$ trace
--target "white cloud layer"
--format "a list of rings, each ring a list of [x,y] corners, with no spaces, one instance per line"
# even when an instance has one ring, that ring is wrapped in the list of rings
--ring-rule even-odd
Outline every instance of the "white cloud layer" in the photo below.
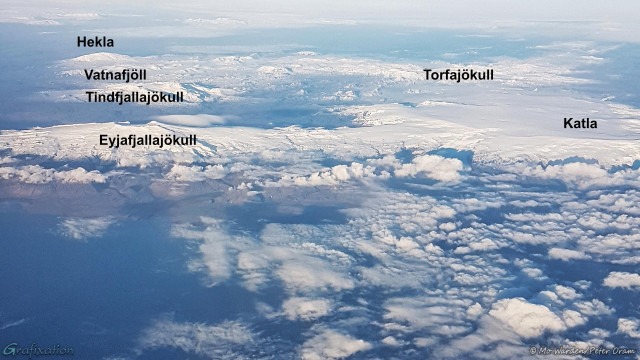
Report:
[[[424,174],[426,177],[441,181],[449,182],[458,180],[460,176],[459,171],[462,170],[463,166],[462,162],[457,159],[449,159],[434,155],[424,155],[414,158],[411,164],[403,164],[401,168],[395,171],[395,175],[399,177],[411,176],[415,176],[419,174]]]
[[[367,342],[329,329],[325,329],[314,337],[308,340],[302,345],[301,352],[302,359],[306,360],[339,359],[346,358],[358,352],[367,350],[372,348],[371,344]]]
[[[311,289],[325,290],[332,289],[338,291],[346,289],[352,289],[355,285],[353,280],[341,273],[333,271],[325,267],[327,265],[320,262],[310,259],[306,262],[294,261],[287,261],[277,270],[277,274],[289,289],[296,291],[303,291]]]
[[[101,237],[105,232],[109,226],[116,222],[112,217],[101,217],[99,218],[69,218],[62,221],[59,225],[62,234],[76,240],[84,240],[88,238]]]
[[[96,170],[87,172],[84,168],[80,167],[70,170],[61,170],[47,169],[37,165],[28,165],[16,168],[12,167],[0,167],[0,179],[10,180],[14,179],[29,184],[41,184],[56,181],[63,183],[92,183],[90,182],[102,183],[106,182],[106,177]]]
[[[640,339],[640,320],[633,318],[619,318],[618,321],[618,332],[623,333],[632,338]]]
[[[187,353],[192,353],[218,359],[232,359],[242,355],[239,351],[243,348],[253,346],[254,334],[242,323],[231,321],[227,321],[214,325],[208,325],[203,323],[183,322],[176,322],[168,318],[163,318],[153,322],[149,327],[144,330],[138,341],[138,350],[156,349],[165,347],[179,349]]]
[[[604,285],[613,288],[619,287],[629,289],[635,289],[640,288],[640,275],[635,273],[619,272],[611,272],[604,280]]]
[[[515,331],[516,333],[524,338],[533,338],[538,337],[548,331],[553,333],[562,331],[566,329],[568,325],[559,317],[546,307],[542,305],[532,304],[520,298],[498,300],[489,312],[490,315],[501,321]]]
[[[284,314],[291,320],[301,319],[307,321],[316,319],[326,315],[331,311],[332,306],[330,301],[325,299],[315,299],[300,297],[293,297],[284,301],[282,307]]]
[[[376,346],[397,349],[399,357],[415,357],[417,351],[451,357],[520,358],[527,355],[527,343],[545,335],[551,343],[603,343],[615,331],[635,339],[638,331],[637,318],[620,318],[615,330],[608,321],[589,331],[592,319],[622,313],[616,301],[601,295],[604,287],[636,290],[640,285],[640,275],[634,273],[640,247],[640,173],[633,161],[640,159],[640,144],[633,138],[636,109],[565,90],[592,83],[579,72],[605,62],[609,50],[588,40],[539,45],[545,56],[525,58],[493,58],[480,65],[493,68],[500,77],[491,83],[454,84],[424,81],[421,67],[456,68],[469,66],[453,53],[450,60],[424,64],[322,55],[322,51],[289,51],[287,47],[240,56],[219,56],[220,47],[173,46],[169,55],[145,57],[103,53],[89,54],[55,64],[53,78],[65,87],[39,93],[39,99],[49,102],[84,101],[82,68],[153,67],[162,77],[159,82],[123,86],[127,90],[163,89],[185,91],[187,103],[178,108],[153,108],[164,114],[204,112],[199,109],[247,109],[247,116],[268,111],[275,93],[281,97],[281,107],[311,105],[313,111],[341,124],[334,128],[306,127],[276,122],[259,129],[227,114],[161,115],[145,125],[120,124],[122,116],[100,119],[106,123],[58,126],[0,133],[0,184],[3,196],[37,208],[43,194],[65,200],[78,188],[88,204],[96,205],[95,198],[114,198],[118,210],[169,204],[173,237],[187,240],[188,269],[202,276],[205,286],[237,286],[257,304],[258,314],[229,314],[231,320],[215,324],[161,319],[152,323],[140,337],[139,350],[174,348],[202,358],[243,358],[265,337],[291,347],[289,351],[308,359],[336,359],[363,354]],[[91,142],[104,133],[151,135],[192,133],[197,126],[199,144],[159,149],[151,147],[109,149]],[[203,35],[254,23],[240,16],[192,17],[172,20]],[[61,221],[61,232],[77,240],[102,235],[115,220],[109,217],[88,219],[74,217]],[[597,132],[558,132],[557,114],[575,114],[587,107],[602,120]],[[252,333],[253,326],[264,330],[265,321],[313,327],[295,341],[281,338],[277,330]],[[574,265],[604,267],[609,273],[604,280],[591,272],[578,272],[572,283],[558,275]],[[95,162],[113,170],[106,172],[67,167],[49,168],[49,163]],[[272,307],[262,297],[275,291],[283,303]],[[102,90],[116,89],[115,84],[95,84]]]

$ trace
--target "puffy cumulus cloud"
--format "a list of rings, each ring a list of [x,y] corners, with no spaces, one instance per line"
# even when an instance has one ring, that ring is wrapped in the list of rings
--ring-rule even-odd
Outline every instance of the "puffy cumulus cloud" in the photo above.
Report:
[[[456,228],[456,224],[452,222],[446,222],[439,225],[439,229],[449,232],[455,230]]]
[[[528,354],[528,348],[531,344],[531,339],[538,338],[549,333],[550,337],[544,337],[550,343],[559,346],[575,346],[579,347],[598,346],[606,346],[603,338],[607,336],[605,330],[591,331],[587,334],[580,332],[568,332],[569,329],[587,324],[591,316],[602,315],[611,310],[598,300],[578,303],[592,311],[585,311],[569,301],[567,305],[559,298],[571,300],[582,297],[571,288],[560,285],[550,287],[563,296],[558,296],[555,292],[546,290],[539,293],[535,298],[541,301],[546,305],[536,304],[522,298],[511,298],[499,300],[493,304],[489,313],[483,316],[480,306],[472,306],[470,310],[475,307],[474,316],[479,316],[473,331],[467,335],[454,338],[449,343],[440,345],[435,351],[441,351],[445,358],[466,357],[477,358],[479,354],[483,354],[482,358],[494,358],[503,359],[520,358],[523,353]],[[475,319],[472,315],[468,319]]]
[[[600,231],[605,229],[611,225],[612,221],[612,216],[608,214],[596,213],[598,214],[588,214],[584,215],[577,220],[578,224],[586,228],[589,228]]]
[[[548,250],[548,254],[549,258],[553,259],[557,259],[567,261],[578,259],[590,259],[591,257],[583,252],[575,250],[558,248],[553,247]]]
[[[581,296],[580,294],[576,292],[576,290],[570,287],[560,285],[556,285],[554,289],[555,293],[561,298],[565,300],[573,300],[580,297]]]
[[[563,304],[563,301],[559,298],[557,294],[551,291],[547,290],[542,290],[537,297],[539,300],[540,298],[542,302],[549,304]]]
[[[620,232],[610,233],[606,235],[590,236],[582,236],[577,240],[578,248],[588,253],[594,258],[603,261],[619,263],[623,264],[628,263],[634,263],[634,256],[640,248],[640,233],[635,229],[628,233]]]
[[[110,225],[116,222],[112,217],[100,217],[98,218],[71,218],[63,220],[59,225],[59,228],[63,235],[76,240],[83,240],[94,237],[101,237]]]
[[[630,337],[640,339],[640,320],[635,318],[619,318],[617,327],[618,325],[617,331],[621,333],[625,334]]]
[[[53,174],[55,179],[65,183],[88,183],[90,182],[103,183],[106,181],[106,177],[95,170],[87,172],[84,168],[79,167],[75,169],[66,171],[59,171]]]
[[[50,182],[53,180],[53,173],[56,172],[52,169],[45,169],[39,166],[30,165],[17,168],[9,167],[0,167],[0,178],[7,180],[12,179],[16,179],[19,181],[32,184],[38,184]]]
[[[499,201],[495,201],[496,199],[483,198],[479,197],[473,197],[469,198],[459,199],[454,199],[452,207],[459,212],[471,212],[475,211],[484,210],[488,208],[498,208],[504,204]]]
[[[495,250],[499,248],[499,246],[494,241],[490,239],[485,238],[477,242],[473,242],[468,244],[468,246],[471,250],[478,251],[482,251]]]
[[[542,270],[541,270],[537,268],[531,268],[525,267],[527,268],[523,268],[522,271],[524,273],[528,276],[535,279],[541,280],[546,278],[543,274]]]
[[[304,224],[285,224],[269,223],[264,228],[259,237],[263,243],[274,246],[272,249],[278,249],[276,257],[281,260],[293,259],[303,253],[335,261],[337,263],[348,264],[352,261],[349,256],[336,248],[334,241],[339,240],[335,236],[349,230],[345,226],[339,225],[327,225],[319,226]],[[278,247],[283,246],[287,248],[287,252]]]
[[[597,299],[593,299],[590,301],[586,301],[576,302],[574,305],[582,314],[590,316],[607,315],[613,314],[614,310],[601,301]]]
[[[175,164],[165,176],[168,179],[183,182],[195,182],[210,179],[214,180],[224,178],[228,172],[221,164],[213,165],[208,165],[205,167],[193,165],[194,166],[188,166],[177,164]]]
[[[597,231],[614,230],[624,231],[640,227],[640,218],[623,214],[619,215],[606,213],[597,211],[590,211],[585,213],[579,218],[577,219],[577,223],[586,229],[592,229]]]
[[[328,263],[323,262],[317,259],[309,259],[303,263],[295,260],[285,262],[276,272],[280,279],[286,284],[287,288],[296,291],[325,290],[333,289],[337,291],[354,288],[355,284],[353,280],[345,274],[331,270]]]
[[[588,205],[610,211],[615,213],[619,213],[633,215],[640,215],[640,191],[633,189],[620,193],[608,193],[602,194],[596,199],[587,201]]]
[[[470,256],[463,261],[451,256],[450,252],[439,245],[435,241],[455,242],[457,234],[448,233],[438,228],[439,219],[447,219],[457,213],[452,208],[428,196],[417,196],[405,193],[386,193],[369,199],[360,209],[351,209],[345,213],[350,214],[351,242],[356,246],[358,251],[375,257],[379,262],[372,266],[358,266],[358,273],[361,280],[360,284],[397,289],[406,288],[413,288],[420,292],[425,288],[434,288],[455,289],[449,294],[430,294],[452,301],[462,298],[466,301],[463,309],[458,312],[458,318],[465,318],[466,308],[479,299],[492,301],[502,281],[508,278],[508,273],[493,261],[501,256]],[[443,321],[438,332],[462,331],[461,325]],[[401,312],[389,311],[389,315],[399,314],[388,320],[402,321]],[[483,238],[476,232],[468,234],[470,241]],[[457,233],[464,232],[461,228]]]
[[[522,200],[518,200],[510,201],[509,204],[518,207],[534,207],[544,205],[548,205],[544,203],[539,203],[539,202],[535,200],[530,199],[525,201]]]
[[[359,275],[367,285],[387,288],[391,289],[410,288],[419,288],[425,281],[417,274],[415,274],[416,269],[409,269],[410,273],[406,273],[398,268],[377,265],[372,267],[363,267],[359,269]],[[387,262],[391,262],[388,259]]]
[[[466,300],[459,300],[431,298],[392,298],[385,302],[384,307],[386,311],[384,318],[385,320],[409,324],[411,331],[423,330],[433,335],[449,337],[459,335],[468,331],[472,328],[466,322],[468,312],[475,314],[481,312],[481,308],[474,307],[470,307],[472,301]]]
[[[394,347],[400,346],[404,345],[404,342],[400,341],[397,339],[391,336],[387,336],[381,340],[381,343],[387,346]]]
[[[17,162],[18,160],[14,158],[9,156],[5,157],[4,156],[0,156],[0,165],[3,164],[8,164]]]
[[[606,338],[610,336],[611,332],[601,328],[595,328],[590,330],[589,330],[588,334],[591,336],[598,338],[602,338],[602,339]]]
[[[282,305],[282,309],[286,317],[292,320],[300,319],[305,321],[317,319],[328,314],[332,309],[331,301],[324,299],[314,299],[302,297],[293,297],[284,301]]]
[[[466,310],[466,314],[468,318],[474,319],[478,317],[482,314],[483,310],[482,305],[477,302],[472,305]]]
[[[514,229],[518,229],[518,227],[511,226],[511,229],[500,229],[501,236],[511,240],[516,243],[539,245],[547,245],[565,241],[570,237],[565,233],[558,231],[540,232],[542,231],[528,232],[522,232]],[[521,229],[526,230],[526,228],[519,227]]]
[[[301,355],[302,359],[307,360],[336,359],[346,358],[356,353],[368,350],[372,348],[371,344],[363,340],[355,338],[351,336],[342,334],[333,330],[326,329],[305,342],[302,346],[301,351]]]
[[[565,323],[569,328],[585,324],[586,323],[588,319],[579,312],[572,310],[565,310],[562,314],[562,318]]]
[[[54,169],[47,169],[37,165],[29,165],[16,168],[10,167],[0,167],[0,178],[5,180],[14,179],[25,183],[34,184],[39,184],[48,183],[54,181],[58,181],[64,183],[92,183],[90,182],[102,183],[106,182],[106,177],[96,170],[87,172],[84,168],[80,167],[70,170],[65,170],[57,171]]]
[[[612,263],[617,264],[625,265],[634,264],[640,264],[640,256],[631,256],[629,257],[625,257],[621,259],[616,259],[611,261]]]
[[[506,214],[505,218],[509,220],[523,222],[545,222],[549,221],[554,222],[563,222],[567,220],[561,214],[555,213],[542,214],[532,213],[521,213],[517,214]]]
[[[604,280],[604,285],[608,287],[614,288],[619,287],[629,289],[636,289],[640,288],[640,275],[635,273],[619,272],[611,272]]]
[[[529,303],[524,298],[513,298],[509,299],[503,299],[493,304],[492,308],[488,314],[501,321],[519,335],[524,338],[532,338],[540,336],[547,331],[552,332],[558,332],[566,330],[568,325],[548,308],[546,306]]]
[[[277,183],[266,183],[267,186],[333,186],[354,179],[362,179],[366,177],[386,176],[384,174],[378,175],[374,174],[375,168],[369,166],[365,166],[360,163],[353,162],[351,165],[338,165],[331,168],[316,172],[308,176],[297,176],[285,175]]]
[[[623,170],[615,172],[609,172],[599,165],[580,162],[575,162],[564,164],[543,166],[539,165],[534,168],[525,168],[522,175],[548,179],[558,179],[570,185],[575,186],[580,189],[597,186],[600,187],[604,186],[608,187],[628,183],[637,183],[638,172],[630,170]]]
[[[150,349],[169,348],[179,349],[186,352],[217,359],[234,359],[241,356],[239,351],[250,349],[255,345],[255,336],[245,325],[236,321],[227,321],[214,325],[190,322],[176,322],[167,317],[155,321],[143,331],[138,340],[137,348],[139,352]]]
[[[414,158],[410,164],[404,164],[395,170],[394,175],[398,177],[416,176],[420,174],[432,179],[445,182],[452,182],[458,180],[461,176],[459,172],[463,169],[463,164],[460,160],[456,159],[445,158],[437,155],[422,155]]]
[[[356,208],[344,210],[350,217],[350,224],[356,234],[366,231],[373,240],[394,246],[398,244],[399,240],[405,237],[424,245],[431,242],[424,234],[432,234],[439,229],[438,221],[446,221],[455,216],[456,211],[447,205],[439,203],[433,198],[426,196],[422,197],[407,193],[386,192],[371,198],[364,203],[362,208]],[[407,250],[402,245],[400,249]]]

